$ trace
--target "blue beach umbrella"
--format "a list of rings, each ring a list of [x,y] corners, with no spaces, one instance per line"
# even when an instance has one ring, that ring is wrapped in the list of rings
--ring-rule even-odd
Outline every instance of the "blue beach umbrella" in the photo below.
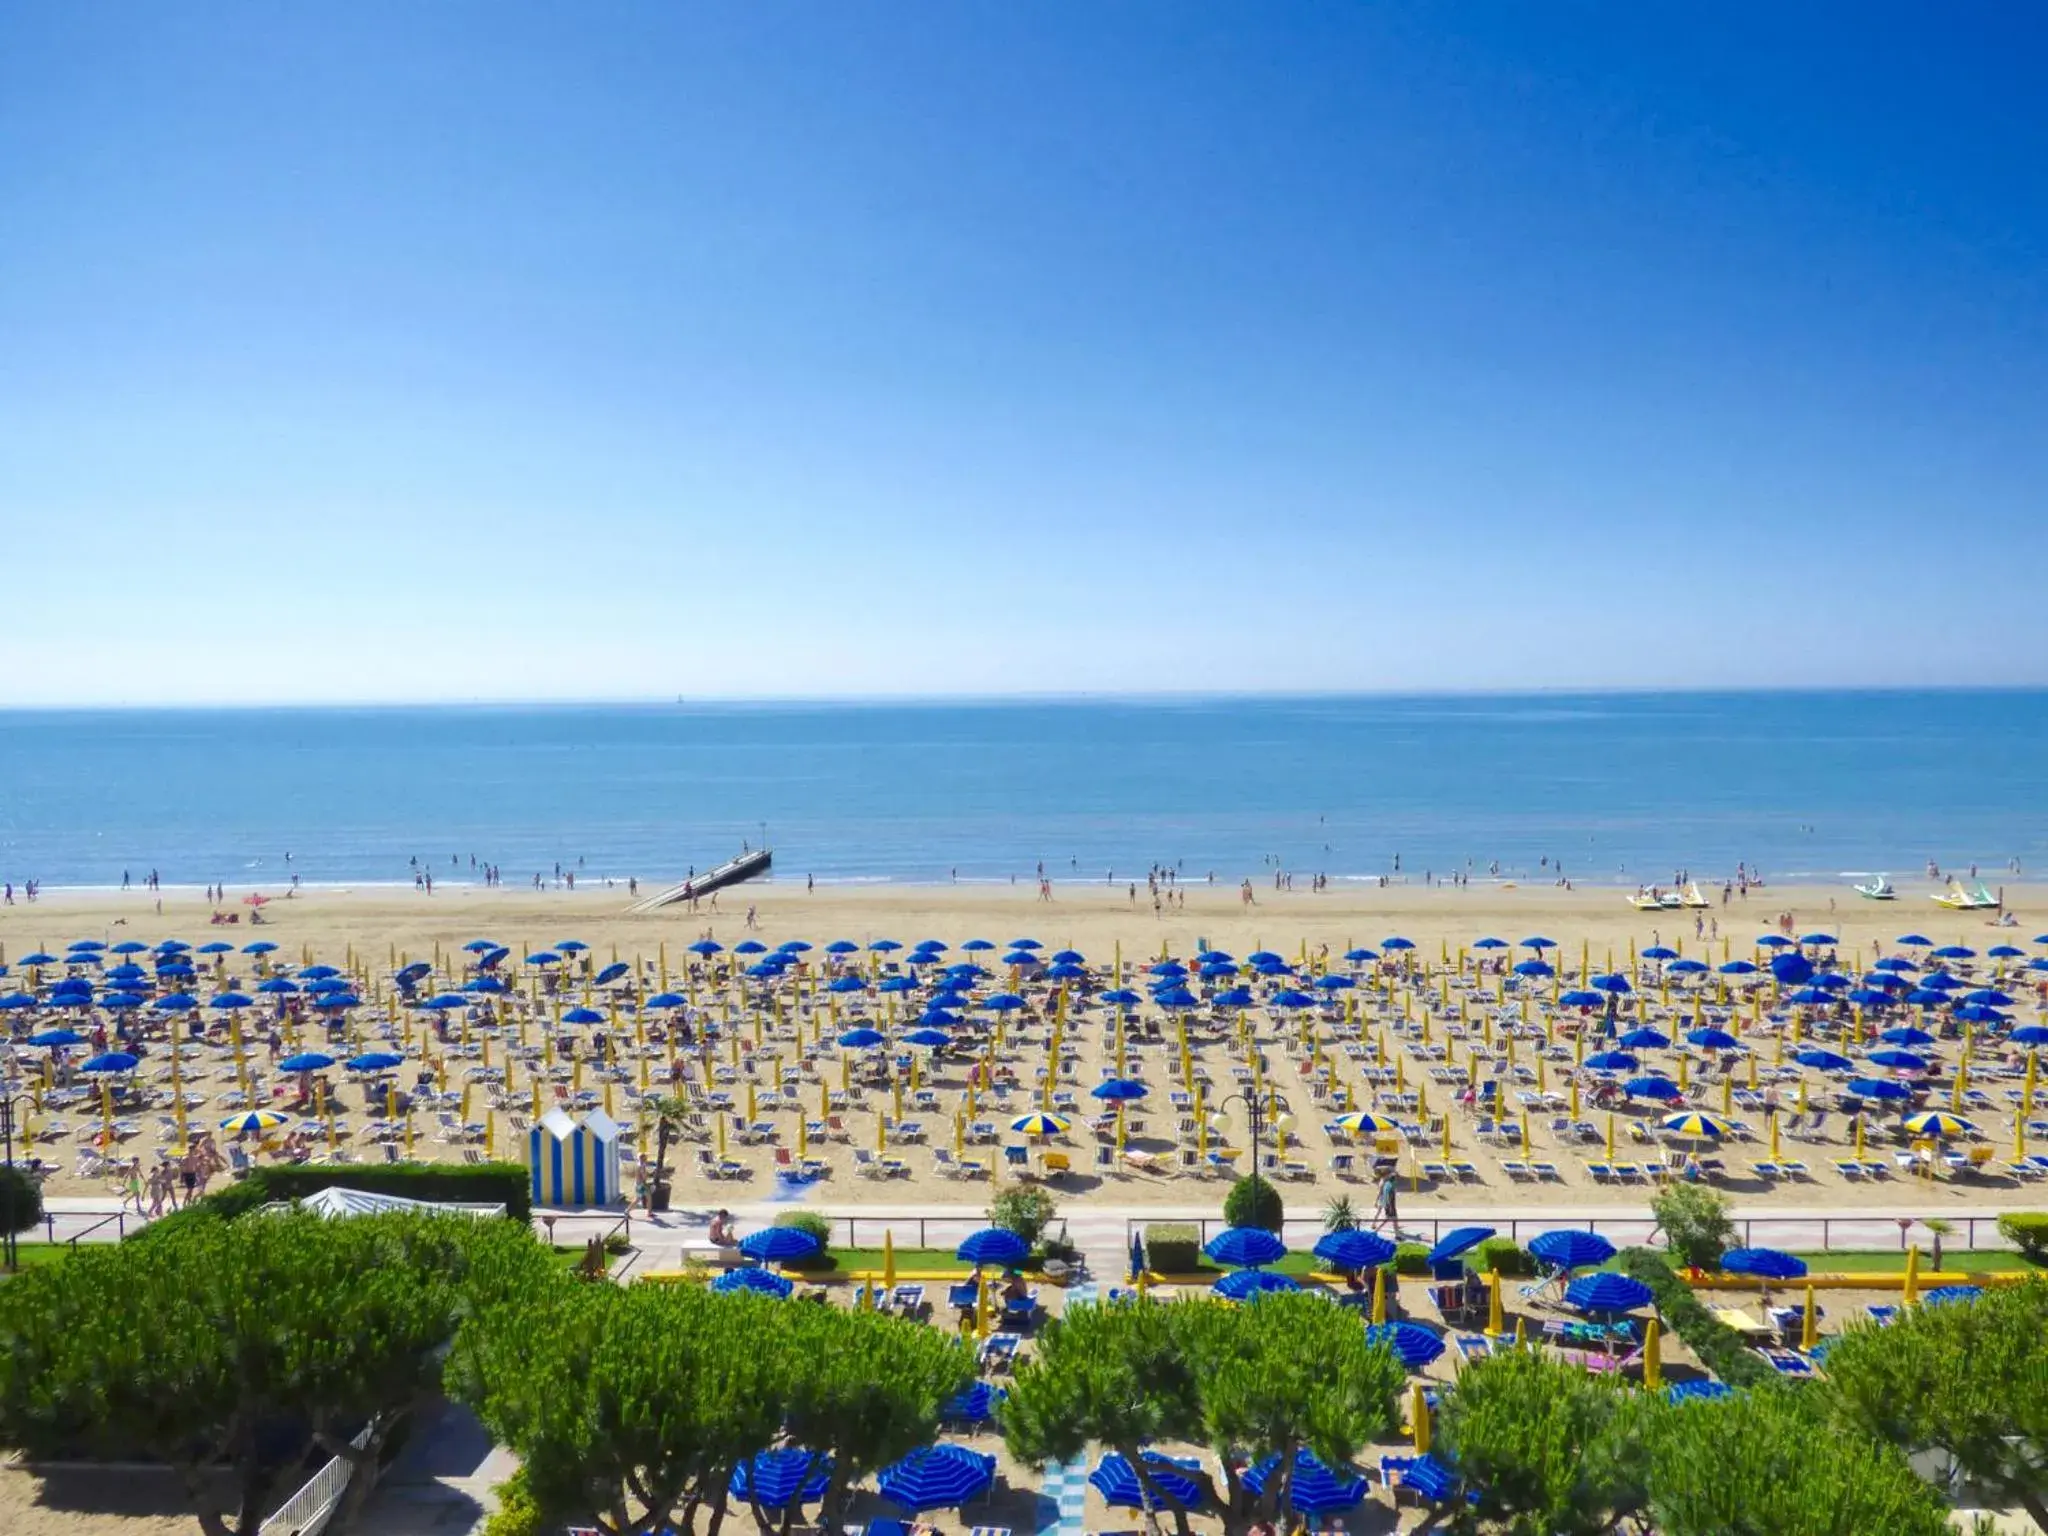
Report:
[[[1653,961],[1663,961],[1674,960],[1678,958],[1678,952],[1669,946],[1653,945],[1641,950],[1641,958]]]
[[[1426,1262],[1433,1267],[1449,1263],[1465,1255],[1496,1234],[1496,1229],[1484,1226],[1459,1227],[1442,1235],[1426,1256]]]
[[[1882,1032],[1880,1039],[1888,1044],[1904,1047],[1921,1047],[1935,1044],[1935,1037],[1926,1031],[1913,1026],[1895,1026]]]
[[[1383,951],[1409,951],[1414,949],[1415,945],[1413,941],[1403,936],[1395,935],[1383,939],[1380,946]]]
[[[1928,1065],[1928,1058],[1909,1051],[1894,1049],[1882,1049],[1871,1053],[1868,1059],[1874,1064],[1893,1070],[1906,1071],[1924,1071]]]
[[[1006,1229],[990,1227],[975,1231],[955,1249],[955,1258],[977,1265],[1009,1265],[1021,1263],[1029,1254],[1029,1245],[1021,1235]]]
[[[1355,1271],[1376,1268],[1391,1261],[1395,1255],[1396,1246],[1394,1242],[1378,1234],[1357,1229],[1329,1232],[1314,1245],[1313,1252],[1316,1257],[1338,1269]]]
[[[915,1513],[930,1509],[961,1506],[979,1497],[992,1486],[995,1472],[995,1456],[977,1453],[959,1445],[946,1443],[915,1452],[882,1471],[877,1482],[883,1497]]]
[[[1204,1246],[1204,1253],[1213,1263],[1237,1266],[1270,1264],[1287,1254],[1286,1246],[1277,1235],[1263,1228],[1253,1227],[1234,1227],[1221,1232]]]
[[[1728,1050],[1738,1048],[1739,1042],[1736,1037],[1724,1030],[1710,1027],[1703,1027],[1688,1032],[1686,1037],[1691,1044],[1701,1049]]]
[[[1837,936],[1819,932],[1802,935],[1799,941],[1802,946],[1829,947],[1839,943]]]
[[[1759,968],[1751,961],[1735,959],[1723,963],[1716,967],[1717,972],[1724,975],[1740,976],[1756,974]]]
[[[984,1381],[976,1381],[942,1405],[941,1416],[945,1421],[977,1424],[987,1421],[992,1415],[996,1404],[1007,1396],[1006,1392]]]
[[[1140,1452],[1152,1489],[1151,1500],[1128,1460],[1119,1453],[1107,1453],[1087,1479],[1110,1506],[1140,1509],[1163,1507],[1161,1500],[1186,1508],[1198,1507],[1205,1495],[1204,1485],[1198,1479],[1202,1466],[1197,1458],[1174,1459],[1150,1448]]]
[[[1270,1270],[1246,1268],[1233,1271],[1216,1282],[1211,1289],[1214,1294],[1233,1301],[1246,1301],[1268,1292],[1300,1290],[1299,1282],[1289,1276]]]
[[[1587,1070],[1595,1072],[1623,1072],[1635,1070],[1640,1064],[1639,1058],[1628,1051],[1615,1050],[1599,1052],[1587,1057],[1583,1064]]]
[[[1647,1285],[1629,1276],[1609,1271],[1603,1271],[1579,1277],[1566,1286],[1565,1303],[1581,1312],[1608,1314],[1630,1311],[1648,1304],[1654,1296]]]
[[[1935,958],[1962,960],[1976,958],[1976,951],[1964,945],[1948,945],[1933,949],[1932,953]]]
[[[348,1071],[360,1073],[381,1072],[393,1070],[403,1064],[403,1058],[393,1052],[365,1052],[345,1063]]]
[[[1348,1467],[1332,1470],[1306,1449],[1297,1452],[1289,1483],[1289,1503],[1298,1514],[1313,1515],[1331,1513],[1356,1506],[1364,1497],[1369,1485],[1367,1478]],[[1244,1472],[1241,1482],[1256,1496],[1263,1496],[1266,1484],[1278,1467],[1279,1457],[1267,1458]]]
[[[39,1032],[31,1036],[28,1043],[32,1045],[46,1048],[50,1047],[71,1046],[85,1043],[86,1037],[73,1030],[66,1028],[55,1028]]]
[[[1908,1085],[1893,1081],[1864,1078],[1851,1078],[1845,1086],[1846,1091],[1853,1096],[1883,1102],[1899,1102],[1910,1100],[1914,1095],[1914,1090]]]
[[[1633,986],[1627,977],[1619,973],[1606,973],[1591,978],[1590,986],[1606,994],[1627,995],[1633,992]]]
[[[813,1257],[819,1253],[822,1245],[814,1233],[791,1226],[771,1226],[751,1233],[739,1242],[739,1251],[748,1259],[758,1262],[786,1263]]]
[[[1829,1050],[1815,1048],[1798,1051],[1793,1059],[1800,1065],[1817,1070],[1831,1072],[1844,1072],[1853,1070],[1855,1064],[1850,1058]]]
[[[1471,947],[1476,950],[1491,950],[1509,947],[1505,941],[1494,936],[1481,936],[1473,942]]]
[[[1547,962],[1533,959],[1517,963],[1513,968],[1514,974],[1528,978],[1542,978],[1554,975],[1554,969]]]
[[[791,1280],[755,1265],[749,1265],[725,1271],[711,1282],[711,1290],[721,1293],[749,1291],[780,1299],[788,1299],[794,1288]]]
[[[580,1006],[567,1010],[563,1015],[564,1024],[575,1026],[587,1026],[606,1022],[606,1016],[602,1011]]]
[[[1723,1253],[1721,1267],[1724,1273],[1751,1276],[1774,1281],[1784,1281],[1803,1277],[1809,1272],[1806,1262],[1789,1253],[1769,1248],[1737,1248]]]
[[[1212,1006],[1224,1008],[1242,1008],[1252,1006],[1254,1002],[1254,996],[1250,989],[1242,986],[1225,989],[1212,995],[1210,999]]]
[[[1673,1383],[1665,1388],[1666,1401],[1675,1404],[1691,1401],[1709,1401],[1730,1396],[1734,1391],[1727,1383],[1709,1378],[1695,1378]]]
[[[1570,1228],[1550,1230],[1539,1234],[1528,1244],[1530,1253],[1542,1262],[1555,1268],[1568,1270],[1582,1268],[1603,1263],[1612,1258],[1615,1252],[1613,1244],[1596,1233]]]
[[[1683,1094],[1676,1082],[1663,1077],[1647,1076],[1628,1080],[1624,1085],[1624,1091],[1627,1096],[1668,1102],[1682,1098]]]
[[[880,1045],[887,1039],[881,1032],[869,1027],[862,1026],[853,1028],[841,1033],[837,1038],[837,1043],[842,1047],[848,1049],[865,1049]]]
[[[131,1072],[139,1065],[139,1058],[130,1053],[116,1051],[99,1054],[89,1059],[78,1068],[81,1072],[93,1074],[117,1074]]]
[[[1620,1037],[1618,1043],[1623,1049],[1635,1051],[1669,1048],[1672,1042],[1663,1032],[1651,1027],[1642,1027],[1627,1032]]]
[[[1580,988],[1564,992],[1558,999],[1560,1005],[1566,1007],[1588,1008],[1603,1007],[1607,1001],[1607,995],[1601,991]]]
[[[1445,1347],[1442,1337],[1428,1328],[1410,1320],[1367,1326],[1365,1337],[1369,1343],[1386,1343],[1401,1366],[1412,1372],[1419,1371],[1442,1355]]]
[[[2048,1026],[2034,1025],[2025,1025],[2014,1028],[2008,1037],[2011,1042],[2015,1044],[2033,1047],[2048,1045]]]
[[[830,1456],[815,1456],[811,1451],[795,1446],[760,1452],[738,1464],[730,1480],[730,1491],[736,1499],[753,1501],[765,1509],[780,1509],[821,1499],[829,1487],[834,1463]]]
[[[286,1072],[304,1072],[324,1070],[335,1065],[335,1057],[321,1052],[304,1052],[285,1058],[279,1065],[279,1069]]]
[[[1121,1078],[1110,1078],[1099,1083],[1090,1091],[1093,1098],[1109,1102],[1125,1102],[1144,1098],[1148,1090],[1143,1083],[1133,1079]]]
[[[254,1006],[254,1000],[246,995],[238,992],[226,992],[209,999],[208,1007],[219,1010],[238,1010]]]
[[[255,990],[260,994],[281,996],[296,994],[300,990],[298,984],[286,977],[271,977],[258,984]]]
[[[942,1030],[931,1025],[925,1024],[904,1034],[901,1038],[904,1044],[930,1049],[946,1046],[952,1044],[952,1038]]]

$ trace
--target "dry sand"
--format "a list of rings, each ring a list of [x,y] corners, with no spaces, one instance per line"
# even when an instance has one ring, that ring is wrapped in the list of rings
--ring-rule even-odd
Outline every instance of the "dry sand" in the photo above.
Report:
[[[1047,902],[1029,885],[803,887],[792,882],[771,882],[724,892],[717,909],[632,914],[624,886],[561,892],[440,886],[432,898],[404,889],[308,890],[265,907],[266,927],[252,931],[232,891],[229,904],[245,921],[230,928],[209,925],[210,908],[190,893],[169,893],[161,904],[145,893],[53,893],[36,904],[0,909],[0,943],[10,959],[39,946],[58,953],[77,937],[246,941],[265,936],[281,945],[277,960],[315,959],[360,969],[365,989],[386,986],[394,958],[460,960],[459,946],[480,934],[510,945],[515,957],[573,936],[587,942],[599,964],[614,958],[644,961],[651,975],[664,946],[672,984],[681,989],[688,942],[707,935],[728,946],[750,936],[771,945],[801,937],[820,947],[807,957],[816,966],[829,939],[944,939],[955,947],[977,935],[1001,943],[1025,935],[1083,952],[1092,966],[1105,966],[1118,952],[1130,967],[1167,952],[1186,959],[1203,943],[1243,955],[1263,945],[1289,956],[1373,945],[1395,932],[1415,941],[1414,962],[1441,969],[1444,956],[1488,933],[1513,942],[1539,932],[1560,942],[1564,968],[1625,966],[1635,948],[1661,941],[1707,961],[1751,955],[1754,940],[1790,911],[1795,932],[1824,928],[1840,937],[1843,968],[1863,969],[1907,930],[1982,950],[2001,940],[2027,944],[2032,928],[1992,929],[1981,914],[1947,913],[1916,891],[1886,905],[1864,901],[1845,889],[1760,889],[1699,914],[1721,937],[1697,935],[1691,912],[1639,913],[1614,888],[1346,886],[1326,892],[1258,890],[1250,908],[1229,885],[1187,887],[1184,904],[1156,914],[1142,884],[1134,907],[1125,887],[1056,882]],[[1555,1163],[1562,1181],[1542,1187],[1512,1180],[1500,1165],[1519,1158],[1519,1145],[1483,1146],[1474,1134],[1474,1116],[1449,1104],[1452,1088],[1426,1083],[1429,1112],[1451,1110],[1452,1158],[1476,1166],[1478,1183],[1421,1184],[1404,1194],[1404,1210],[1539,1198],[1555,1203],[1642,1203],[1644,1190],[1593,1182],[1584,1164],[1602,1159],[1602,1145],[1560,1145],[1543,1110],[1531,1115],[1531,1159]],[[1750,1204],[1772,1197],[1796,1204],[2010,1205],[2019,1186],[2005,1178],[1923,1181],[1843,1182],[1830,1164],[1848,1153],[1844,1120],[1835,1114],[1827,1141],[1783,1144],[1783,1156],[1804,1158],[1814,1178],[1778,1190],[1748,1177],[1749,1164],[1764,1157],[1761,1115],[1736,1109],[1757,1139],[1725,1148],[1732,1190]],[[829,1204],[972,1200],[975,1191],[934,1171],[928,1150],[900,1148],[909,1177],[871,1180],[853,1172],[853,1149],[873,1147],[877,1111],[894,1111],[884,1088],[854,1102],[842,1115],[847,1140],[807,1149],[833,1169],[818,1199]],[[1298,1018],[1274,1020],[1253,1009],[1249,1024],[1264,1048],[1262,1079],[1283,1096],[1316,1191],[1370,1188],[1341,1182],[1326,1165],[1334,1146],[1321,1124],[1334,1108],[1312,1102],[1304,1066],[1284,1050],[1301,1032]],[[1153,1176],[1124,1163],[1097,1171],[1094,1142],[1080,1126],[1062,1143],[1078,1172],[1064,1183],[1068,1197],[1134,1207],[1209,1199],[1218,1184],[1193,1175]],[[1134,1059],[1154,1091],[1141,1112],[1147,1126],[1126,1148],[1173,1158],[1177,1116],[1164,1101],[1166,1089],[1180,1087],[1180,1060],[1169,1023],[1159,1043],[1133,1047]],[[727,1154],[751,1170],[751,1194],[736,1183],[714,1185],[694,1171],[695,1148],[684,1146],[677,1202],[701,1202],[715,1191],[739,1200],[766,1195],[774,1169],[774,1148],[732,1145]],[[824,1046],[799,1093],[806,1118],[817,1118],[821,1090],[839,1087],[838,1053],[831,1040],[859,1005],[878,1014],[885,1000],[871,996],[804,1025],[804,1040],[823,1034]],[[1012,1032],[1037,1045],[1005,1040],[1023,1085],[992,1110],[983,1097],[977,1113],[1003,1121],[1037,1104],[1030,1068],[1042,1059],[1046,1024],[1021,1021]],[[1099,1009],[1065,1033],[1078,1058],[1061,1084],[1080,1090],[1082,1112],[1092,1107],[1085,1094],[1113,1052]],[[922,1085],[936,1088],[939,1108],[923,1112],[933,1146],[950,1147],[954,1114],[963,1107],[967,1067],[958,1063]],[[62,1166],[52,1191],[104,1193],[106,1183],[73,1178],[76,1142],[94,1129],[88,1109],[72,1111],[73,1141],[53,1144],[43,1154]],[[494,1147],[516,1156],[531,1096],[521,1072],[494,1122]],[[1245,1058],[1226,1027],[1197,1051],[1221,1095],[1231,1091],[1230,1073]],[[1407,1007],[1405,981],[1396,986],[1385,1018],[1360,1003],[1367,1048],[1384,1032],[1398,1051],[1397,1023]],[[1327,1020],[1316,1029],[1356,1107],[1370,1107],[1358,1060],[1340,1056]],[[2000,1099],[1997,1111],[1974,1114],[2001,1162],[2011,1151],[2012,1113]],[[1641,999],[1650,1019],[1676,1035],[1693,1020],[1688,1006],[1665,1010],[1654,987]],[[414,1156],[462,1156],[459,1147],[433,1139],[431,1115],[415,1116]],[[150,1157],[159,1143],[154,1114],[144,1112],[124,1154]],[[624,1082],[612,1085],[618,1117],[631,1123],[638,1064],[630,1059]],[[234,1087],[233,1067],[217,1054],[212,1078],[198,1088],[214,1094]],[[425,1028],[416,1014],[403,1016],[398,1044],[418,1053]],[[777,1114],[779,1143],[793,1150],[798,1113],[792,1105]],[[1442,1154],[1434,1136],[1403,1158],[1403,1173]],[[1562,1093],[1571,1063],[1558,1059],[1544,1065],[1544,1086]],[[387,1010],[374,999],[356,1018],[359,1028],[374,1036]],[[1722,1091],[1695,1078],[1695,1104],[1719,1111]],[[246,958],[231,955],[229,975],[245,988],[256,979]],[[765,1051],[752,1065],[755,1084],[768,1086],[773,1024]],[[1411,1090],[1428,1063],[1411,1051],[1402,1070]],[[1772,1035],[1756,1040],[1765,1076],[1778,1055]],[[2004,1090],[1980,1056],[1971,1085]],[[355,1090],[338,1096],[359,1122],[368,1117]],[[1241,1110],[1217,1143],[1245,1141]],[[448,1083],[459,1090],[468,1061],[450,1061]],[[1617,1153],[1640,1163],[1656,1149],[1621,1145]],[[667,1055],[656,1050],[649,1065],[657,1086]],[[783,1056],[793,1066],[799,1050],[793,1026]],[[193,1111],[195,1126],[212,1120],[217,1104]],[[1873,1140],[1868,1156],[1885,1160],[1893,1149]],[[204,975],[192,987],[202,997],[215,987]],[[969,1149],[969,1154],[1000,1159],[1000,1149]],[[380,1149],[357,1147],[357,1157],[381,1157]],[[595,1063],[583,1085],[598,1092]],[[1779,1088],[1789,1107],[1794,1089],[1789,1080]],[[1952,1059],[1958,1047],[1945,1041],[1939,1053]],[[145,1067],[162,1075],[162,1053]],[[2021,999],[2028,1017],[2036,1000],[2031,993]],[[1814,1107],[1824,1080],[1813,1075]],[[471,1116],[484,1114],[480,1090]],[[750,906],[758,927],[745,927]]]

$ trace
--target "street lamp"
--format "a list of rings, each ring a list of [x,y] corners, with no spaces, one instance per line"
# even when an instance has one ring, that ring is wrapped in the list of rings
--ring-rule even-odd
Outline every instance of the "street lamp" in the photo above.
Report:
[[[1222,1108],[1234,1102],[1245,1105],[1248,1117],[1251,1165],[1250,1177],[1253,1183],[1252,1203],[1255,1211],[1259,1205],[1258,1186],[1260,1163],[1260,1141],[1265,1112],[1260,1097],[1256,1092],[1234,1092],[1217,1101],[1218,1107]]]
[[[13,1209],[16,1185],[15,1180],[9,1177],[4,1187],[4,1208],[0,1208],[0,1259],[10,1273],[18,1268],[18,1253],[16,1232],[16,1213]],[[11,1172],[14,1166],[15,1105],[20,1095],[0,1094],[0,1148],[4,1148],[5,1164]]]

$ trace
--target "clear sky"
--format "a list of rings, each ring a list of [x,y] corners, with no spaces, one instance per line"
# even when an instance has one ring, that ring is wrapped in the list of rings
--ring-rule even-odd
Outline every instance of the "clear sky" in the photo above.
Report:
[[[2035,6],[1432,3],[782,3],[778,1],[11,5],[0,27],[0,703],[2048,681],[2042,499],[2048,480],[2048,13]]]

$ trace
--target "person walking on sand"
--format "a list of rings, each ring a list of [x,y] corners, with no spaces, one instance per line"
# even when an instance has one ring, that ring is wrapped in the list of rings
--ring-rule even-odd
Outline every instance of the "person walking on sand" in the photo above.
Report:
[[[1397,1208],[1398,1184],[1395,1174],[1390,1171],[1382,1179],[1377,1191],[1372,1229],[1377,1232],[1383,1221],[1397,1238],[1399,1233]]]

